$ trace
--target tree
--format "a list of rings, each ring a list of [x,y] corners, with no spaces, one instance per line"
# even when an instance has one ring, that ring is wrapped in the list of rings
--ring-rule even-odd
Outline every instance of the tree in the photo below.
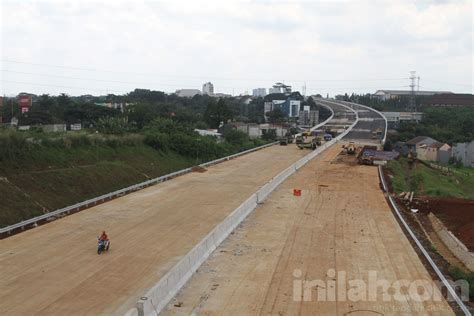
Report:
[[[266,113],[267,116],[270,123],[279,123],[284,122],[286,118],[284,113],[283,113],[281,109],[278,108]]]
[[[205,120],[211,128],[218,128],[221,123],[226,123],[230,118],[231,120],[233,116],[231,111],[222,97],[217,103],[217,105],[214,101],[209,102],[204,115]]]

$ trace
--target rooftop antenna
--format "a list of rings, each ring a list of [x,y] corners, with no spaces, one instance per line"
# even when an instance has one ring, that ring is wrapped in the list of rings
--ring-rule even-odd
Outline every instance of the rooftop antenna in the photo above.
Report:
[[[417,108],[416,110],[415,91],[416,84],[415,86],[416,75],[416,71],[410,71],[410,75],[409,80],[410,78],[410,84],[409,86],[411,90],[409,104],[409,110],[412,111],[416,112]]]

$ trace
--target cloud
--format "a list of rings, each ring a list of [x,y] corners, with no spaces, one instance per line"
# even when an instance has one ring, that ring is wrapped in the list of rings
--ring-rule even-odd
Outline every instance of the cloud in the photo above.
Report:
[[[2,58],[41,64],[73,66],[79,68],[116,71],[92,71],[3,62],[2,69],[70,77],[131,82],[126,84],[55,78],[35,75],[3,73],[3,80],[44,84],[49,86],[24,85],[4,82],[1,87],[4,93],[24,91],[60,93],[66,89],[55,85],[79,86],[66,92],[73,94],[102,91],[127,91],[136,87],[136,81],[146,88],[169,91],[184,87],[200,88],[203,82],[212,80],[219,92],[240,92],[261,86],[268,87],[275,81],[284,81],[298,88],[307,80],[308,91],[313,93],[372,92],[377,88],[401,88],[409,83],[405,78],[410,70],[417,70],[422,78],[462,84],[441,86],[432,84],[423,88],[472,92],[472,1],[426,1],[414,3],[410,1],[360,1],[261,2],[205,1],[87,1],[65,2],[56,1],[2,2]],[[399,81],[363,81],[375,78],[399,78]],[[328,81],[324,79],[353,79],[357,83]]]

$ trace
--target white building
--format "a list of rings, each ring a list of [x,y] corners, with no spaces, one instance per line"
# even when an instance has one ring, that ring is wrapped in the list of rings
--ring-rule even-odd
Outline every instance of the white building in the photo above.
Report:
[[[190,98],[195,96],[196,95],[200,95],[201,93],[201,91],[197,89],[179,89],[181,90],[176,90],[175,94],[179,96],[180,97],[188,97]]]
[[[252,94],[255,97],[263,97],[267,94],[266,92],[266,88],[255,88],[257,89],[253,89]]]
[[[202,92],[203,95],[213,95],[214,93],[214,87],[212,83],[210,82],[208,82],[203,85]]]
[[[260,124],[250,123],[248,124],[237,124],[235,125],[236,129],[245,133],[252,139],[262,137],[262,135],[270,130],[274,130],[277,137],[281,137],[285,136],[289,129],[285,127],[280,125],[270,124]]]
[[[377,90],[372,96],[380,100],[384,101],[390,99],[398,98],[402,96],[411,96],[411,91],[409,90]],[[443,91],[415,91],[415,95],[418,96],[430,96],[438,94],[448,94],[453,92]]]
[[[423,113],[421,112],[382,112],[382,114],[386,117],[387,121],[387,124],[389,128],[397,128],[401,122],[420,122],[423,118]]]
[[[291,86],[283,84],[284,83],[277,82],[271,87],[273,88],[269,88],[269,94],[280,93],[286,94],[290,94],[292,90]]]

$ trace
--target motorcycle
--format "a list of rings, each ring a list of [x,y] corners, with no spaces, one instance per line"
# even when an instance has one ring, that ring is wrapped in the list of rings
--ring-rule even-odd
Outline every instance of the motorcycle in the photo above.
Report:
[[[98,239],[98,245],[97,252],[99,256],[103,251],[108,251],[110,246],[110,241],[108,240],[101,240],[99,236]]]

